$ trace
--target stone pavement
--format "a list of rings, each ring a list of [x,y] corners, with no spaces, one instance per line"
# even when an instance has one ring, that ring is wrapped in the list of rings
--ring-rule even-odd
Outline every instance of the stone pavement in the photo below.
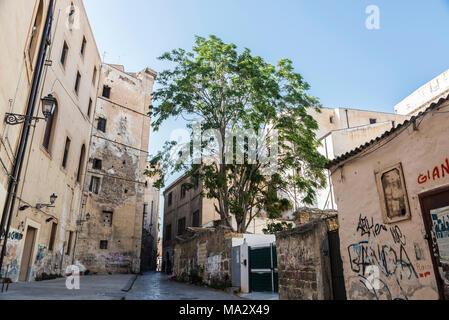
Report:
[[[139,276],[130,292],[126,296],[126,300],[243,300],[240,297],[232,295],[220,290],[215,290],[210,288],[200,287],[188,284],[180,283],[168,280],[167,275],[162,273],[147,273],[142,276]]]
[[[60,279],[47,281],[23,283],[16,283],[10,284],[8,292],[0,293],[0,300],[120,300],[124,299],[129,300],[241,300],[242,298],[227,293],[223,291],[176,282],[167,280],[167,274],[155,273],[147,273],[141,276],[129,275],[87,276],[80,276],[80,290],[68,290],[66,287],[66,279]]]
[[[108,275],[106,276],[80,276],[80,290],[68,290],[66,287],[66,278],[46,281],[23,283],[10,283],[8,292],[0,293],[0,300],[120,300],[127,294],[122,289],[128,290],[136,276],[134,275]]]

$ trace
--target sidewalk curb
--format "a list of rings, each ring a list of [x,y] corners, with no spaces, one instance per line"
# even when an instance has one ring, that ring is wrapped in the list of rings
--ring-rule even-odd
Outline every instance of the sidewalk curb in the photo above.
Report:
[[[134,284],[138,277],[138,275],[134,275],[128,282],[127,284],[121,291],[128,293],[132,288]]]

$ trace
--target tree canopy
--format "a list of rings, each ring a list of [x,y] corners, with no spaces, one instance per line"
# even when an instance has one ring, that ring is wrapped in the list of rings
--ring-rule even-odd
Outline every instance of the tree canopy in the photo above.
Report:
[[[190,188],[199,180],[202,184],[204,197],[215,199],[215,209],[223,221],[232,227],[230,218],[235,217],[238,232],[245,232],[255,217],[262,215],[271,218],[279,218],[282,212],[291,208],[291,201],[280,196],[293,188],[297,190],[302,202],[310,205],[315,201],[317,189],[324,187],[326,183],[323,167],[326,160],[318,151],[319,143],[316,137],[317,121],[307,112],[309,108],[321,109],[318,100],[308,94],[309,86],[300,74],[295,72],[291,60],[283,59],[275,66],[266,62],[260,57],[252,55],[249,49],[238,50],[236,45],[225,43],[214,35],[207,38],[197,37],[192,52],[177,49],[162,55],[159,59],[170,62],[174,67],[159,74],[159,88],[153,94],[154,106],[151,106],[152,126],[157,131],[170,117],[189,119],[190,143],[182,149],[173,141],[167,141],[163,149],[151,159],[151,167],[145,174],[158,177],[155,187],[164,188],[166,176],[178,172],[189,172],[192,177]],[[194,155],[199,152],[203,156],[200,160]],[[195,125],[193,121],[200,121],[201,125]],[[210,135],[211,130],[217,134]],[[197,137],[198,129],[201,137]]]

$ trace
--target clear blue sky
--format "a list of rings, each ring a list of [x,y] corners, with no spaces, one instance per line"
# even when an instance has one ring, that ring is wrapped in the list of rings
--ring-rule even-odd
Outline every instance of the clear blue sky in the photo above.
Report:
[[[206,36],[213,34],[240,47],[246,47],[272,64],[284,57],[293,61],[297,72],[301,73],[312,87],[311,93],[319,98],[324,107],[347,107],[392,112],[395,105],[419,87],[449,68],[449,0],[340,0],[225,0],[84,0],[86,8],[100,52],[107,52],[105,62],[123,64],[128,71],[138,71],[148,66],[157,71],[163,71],[167,66],[156,59],[163,53],[176,48],[191,49],[195,35]],[[151,135],[150,152],[155,153],[169,136],[172,130],[183,126],[181,121],[169,121],[161,131]],[[365,10],[368,5],[377,5],[380,9],[380,30],[368,30],[365,26],[366,15]]]

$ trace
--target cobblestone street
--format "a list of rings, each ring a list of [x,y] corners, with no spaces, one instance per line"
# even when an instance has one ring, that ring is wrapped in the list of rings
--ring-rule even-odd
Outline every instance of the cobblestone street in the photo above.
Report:
[[[137,277],[133,275],[87,276],[80,277],[80,290],[68,290],[66,287],[66,279],[61,279],[48,281],[24,283],[16,283],[10,284],[8,292],[0,293],[0,300],[119,300],[123,299],[130,300],[237,300],[241,298],[226,293],[222,291],[180,283],[168,280],[166,274],[154,273],[148,273]]]

